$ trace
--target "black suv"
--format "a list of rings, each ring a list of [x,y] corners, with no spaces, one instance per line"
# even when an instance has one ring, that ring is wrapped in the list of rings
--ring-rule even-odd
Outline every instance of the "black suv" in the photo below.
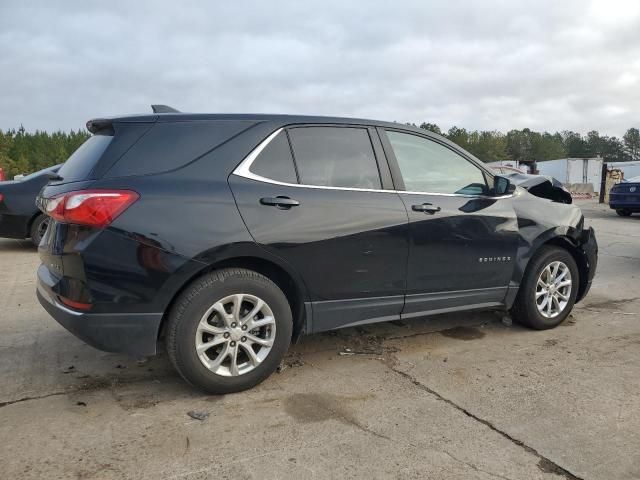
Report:
[[[38,298],[46,310],[67,329],[97,349],[141,355],[155,354],[159,339],[164,339],[171,361],[188,382],[212,393],[240,391],[258,384],[276,369],[291,343],[301,335],[368,323],[412,318],[438,313],[484,308],[508,309],[516,320],[538,330],[557,326],[588,291],[596,268],[597,248],[593,231],[583,227],[583,216],[576,206],[540,198],[492,173],[476,158],[440,136],[401,124],[355,119],[298,116],[159,113],[88,121],[88,129],[94,134],[65,164],[41,193],[37,205],[53,219],[39,247],[42,263],[38,271]]]

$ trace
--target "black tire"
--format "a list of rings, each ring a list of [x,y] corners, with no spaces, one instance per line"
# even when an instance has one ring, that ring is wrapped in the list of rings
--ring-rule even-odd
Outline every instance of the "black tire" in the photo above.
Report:
[[[619,216],[626,217],[628,217],[632,215],[632,212],[626,209],[617,209],[616,212]]]
[[[43,214],[39,214],[33,221],[30,230],[30,235],[31,241],[34,246],[38,247],[43,237],[49,222],[50,218]]]
[[[276,284],[266,277],[251,270],[236,268],[228,268],[215,271],[198,278],[182,292],[169,313],[166,338],[166,344],[169,358],[182,377],[190,384],[209,393],[222,394],[237,392],[248,389],[262,382],[276,370],[290,345],[292,333],[292,316],[291,309],[286,297]],[[275,336],[271,349],[263,360],[249,372],[235,376],[225,376],[215,373],[204,365],[196,351],[195,341],[199,324],[205,313],[217,302],[226,297],[240,293],[257,297],[265,302],[272,311],[275,322]]]
[[[555,246],[543,246],[529,262],[515,301],[511,311],[514,320],[533,329],[541,330],[553,328],[563,322],[572,310],[578,292],[579,282],[579,271],[572,255],[565,249]],[[572,283],[566,306],[558,315],[552,318],[547,318],[540,313],[536,302],[536,287],[541,273],[547,266],[556,261],[560,261],[568,267],[571,277]]]

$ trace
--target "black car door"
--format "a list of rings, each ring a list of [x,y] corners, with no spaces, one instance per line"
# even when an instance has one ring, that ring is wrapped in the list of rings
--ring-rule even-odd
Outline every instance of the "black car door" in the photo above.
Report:
[[[407,295],[402,317],[406,318],[441,311],[450,311],[461,308],[494,306],[503,303],[512,275],[518,243],[518,222],[510,198],[491,196],[488,184],[492,176],[452,146],[436,139],[406,131],[387,129],[379,129],[395,182],[408,213],[410,242],[407,278]]]
[[[310,294],[313,313],[313,332],[344,326],[399,318],[404,301],[408,247],[408,221],[404,204],[392,186],[390,173],[375,129],[345,125],[293,127],[276,131],[250,154],[228,179],[243,219],[256,242],[288,263],[300,273]]]

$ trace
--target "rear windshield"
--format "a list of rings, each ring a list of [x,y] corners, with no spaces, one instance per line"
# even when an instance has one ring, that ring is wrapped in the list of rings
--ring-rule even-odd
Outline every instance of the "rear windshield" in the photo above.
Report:
[[[114,136],[102,135],[95,135],[91,137],[74,152],[61,167],[58,173],[63,182],[70,182],[86,180],[100,158],[112,140]]]

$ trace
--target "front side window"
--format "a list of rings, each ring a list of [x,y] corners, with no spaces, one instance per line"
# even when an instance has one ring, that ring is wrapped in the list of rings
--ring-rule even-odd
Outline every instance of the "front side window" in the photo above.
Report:
[[[363,128],[345,127],[297,127],[289,130],[290,137],[294,155],[300,178],[300,183],[309,185],[369,189],[381,189],[381,181],[371,141],[367,130]]]
[[[478,195],[489,193],[483,172],[472,163],[452,150],[436,142],[415,135],[391,131],[386,131],[396,157],[406,190],[411,191],[430,193]]]
[[[272,139],[257,157],[252,164],[250,169],[252,173],[273,180],[281,182],[294,184],[298,183],[293,159],[285,131],[281,131],[276,137]]]

